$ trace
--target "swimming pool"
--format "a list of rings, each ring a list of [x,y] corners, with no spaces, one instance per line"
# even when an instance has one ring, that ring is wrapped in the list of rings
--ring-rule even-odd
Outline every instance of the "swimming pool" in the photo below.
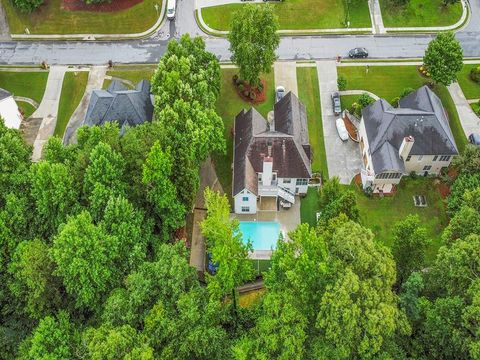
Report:
[[[272,250],[276,249],[277,240],[278,240],[280,232],[280,228],[279,223],[275,222],[260,222],[249,221],[245,222],[240,222],[239,228],[242,234],[243,240],[245,244],[250,238],[252,244],[253,250]]]

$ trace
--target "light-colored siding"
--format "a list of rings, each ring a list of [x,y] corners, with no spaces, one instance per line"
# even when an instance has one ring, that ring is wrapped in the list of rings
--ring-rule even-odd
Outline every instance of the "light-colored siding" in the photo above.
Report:
[[[12,96],[4,99],[0,101],[0,117],[4,119],[6,127],[11,128],[18,129],[20,128],[20,124],[23,118],[21,114],[15,101]]]
[[[234,209],[235,213],[240,214],[255,214],[257,211],[257,197],[249,191],[245,189],[236,195],[235,194],[234,201]],[[242,211],[242,207],[249,207],[249,211],[247,212]],[[247,201],[243,201],[244,197],[249,199]]]
[[[412,155],[409,161],[405,161],[405,168],[406,174],[410,174],[413,171],[419,175],[423,175],[427,170],[423,170],[425,166],[431,166],[431,170],[428,170],[428,174],[436,175],[440,173],[441,169],[444,167],[448,167],[453,157],[452,155],[448,161],[440,161],[441,155],[437,155],[436,161],[433,161],[435,155],[425,155],[421,156],[417,155]]]

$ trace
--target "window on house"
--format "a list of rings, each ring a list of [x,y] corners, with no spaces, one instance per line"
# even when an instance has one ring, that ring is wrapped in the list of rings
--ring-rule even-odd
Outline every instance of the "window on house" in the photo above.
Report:
[[[258,181],[261,182],[262,180],[262,174],[258,174]]]
[[[308,180],[306,179],[296,179],[296,185],[299,186],[306,185],[308,184]]]
[[[245,202],[246,202],[250,199],[246,196],[244,196],[243,198],[242,196],[242,201]]]
[[[436,161],[438,157],[436,154],[433,158],[433,161]]]
[[[450,160],[450,156],[440,156],[439,162],[440,161],[448,161]]]
[[[406,159],[406,161],[410,161],[411,159],[411,155],[408,155]]]
[[[250,207],[246,206],[242,206],[241,208],[241,212],[248,212],[250,211]]]
[[[433,166],[427,165],[423,167],[423,171],[429,171],[432,167]]]
[[[283,179],[283,184],[290,184],[291,183],[291,179]]]
[[[417,161],[418,159],[418,162],[422,161],[423,157],[423,155],[419,155]]]

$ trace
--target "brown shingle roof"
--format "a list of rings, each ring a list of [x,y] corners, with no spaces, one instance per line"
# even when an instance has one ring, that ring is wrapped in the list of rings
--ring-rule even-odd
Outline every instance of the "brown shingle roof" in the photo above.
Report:
[[[275,116],[274,121],[275,129],[269,129],[267,121],[253,108],[248,111],[243,110],[235,117],[233,187],[233,197],[245,188],[257,195],[258,189],[257,173],[263,171],[263,160],[268,154],[268,147],[271,146],[271,156],[273,160],[273,171],[281,178],[311,178],[310,147],[308,140],[308,132],[306,115],[304,106],[293,93],[289,93],[275,105]]]

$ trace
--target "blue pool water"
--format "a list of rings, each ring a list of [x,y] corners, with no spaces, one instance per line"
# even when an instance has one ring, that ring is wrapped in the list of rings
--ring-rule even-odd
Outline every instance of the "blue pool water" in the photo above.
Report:
[[[279,237],[280,231],[279,223],[275,222],[240,222],[239,228],[242,234],[243,240],[245,244],[250,238],[252,244],[253,250],[272,250],[276,249],[277,241]]]

